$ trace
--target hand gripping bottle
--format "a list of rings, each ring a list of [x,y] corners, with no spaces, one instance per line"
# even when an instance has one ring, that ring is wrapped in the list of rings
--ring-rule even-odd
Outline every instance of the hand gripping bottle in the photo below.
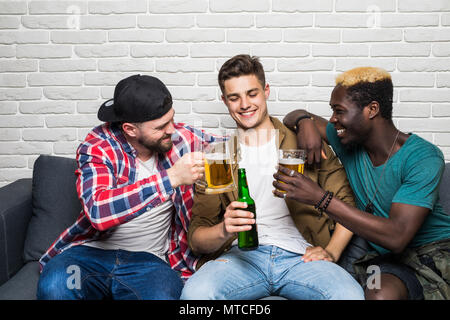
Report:
[[[238,201],[247,203],[248,207],[242,210],[251,211],[254,215],[254,219],[256,219],[255,201],[250,197],[249,189],[247,182],[246,173],[244,168],[238,168]],[[252,229],[248,231],[238,232],[238,245],[239,249],[244,250],[252,250],[257,248],[259,244],[258,239],[257,228],[256,223],[252,225]]]

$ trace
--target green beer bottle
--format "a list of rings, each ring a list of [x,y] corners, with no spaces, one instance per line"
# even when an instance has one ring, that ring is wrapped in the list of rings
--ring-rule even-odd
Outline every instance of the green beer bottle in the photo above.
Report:
[[[238,168],[238,201],[247,203],[248,207],[244,210],[252,212],[254,215],[254,219],[256,219],[255,201],[250,197],[249,189],[247,182],[246,173],[244,168]],[[256,223],[252,225],[251,230],[238,233],[238,245],[239,249],[244,250],[252,250],[257,248],[259,244]]]

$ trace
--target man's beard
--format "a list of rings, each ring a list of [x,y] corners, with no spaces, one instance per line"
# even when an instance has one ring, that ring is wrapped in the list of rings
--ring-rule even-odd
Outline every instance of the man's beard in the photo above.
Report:
[[[162,141],[167,138],[171,138],[171,135],[167,135],[156,141],[152,141],[142,138],[142,137],[138,139],[138,143],[147,148],[149,151],[162,154],[167,152],[172,148],[173,144],[171,140],[170,139],[168,143],[163,143]]]

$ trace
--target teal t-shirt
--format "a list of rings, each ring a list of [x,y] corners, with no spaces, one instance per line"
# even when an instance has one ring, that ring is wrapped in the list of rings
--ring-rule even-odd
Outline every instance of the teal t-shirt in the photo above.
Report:
[[[403,145],[385,164],[374,167],[366,151],[361,146],[353,149],[347,149],[341,144],[333,125],[329,122],[326,129],[328,141],[345,168],[349,182],[354,192],[357,206],[360,210],[364,210],[366,206],[373,197],[374,210],[373,215],[388,218],[392,203],[403,203],[427,208],[432,210],[408,246],[415,247],[439,240],[450,238],[450,216],[443,209],[439,202],[439,186],[445,166],[443,154],[439,148],[413,133]],[[390,251],[372,243],[371,244],[381,255]],[[378,190],[374,196],[378,181]],[[386,167],[383,176],[382,172],[385,165]]]

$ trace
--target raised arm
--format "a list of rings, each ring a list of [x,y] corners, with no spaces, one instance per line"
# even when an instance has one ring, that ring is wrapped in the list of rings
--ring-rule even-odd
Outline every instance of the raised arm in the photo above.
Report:
[[[115,227],[151,209],[168,200],[173,193],[175,188],[181,185],[191,184],[202,175],[204,171],[201,153],[188,153],[178,160],[173,167],[167,170],[162,170],[134,183],[119,187],[115,177],[116,176],[114,166],[102,148],[97,146],[89,148],[83,146],[78,150],[77,157],[79,168],[76,172],[77,176],[77,191],[84,210],[92,225],[96,229],[102,231]]]
[[[322,149],[322,140],[327,141],[326,128],[328,121],[318,116],[308,112],[305,110],[296,110],[289,113],[284,117],[283,121],[286,126],[292,130],[297,132],[297,137],[298,145],[301,149],[305,149],[307,153],[307,160],[308,164],[317,163],[318,165],[321,161],[321,153],[323,158],[327,158],[326,157]]]

